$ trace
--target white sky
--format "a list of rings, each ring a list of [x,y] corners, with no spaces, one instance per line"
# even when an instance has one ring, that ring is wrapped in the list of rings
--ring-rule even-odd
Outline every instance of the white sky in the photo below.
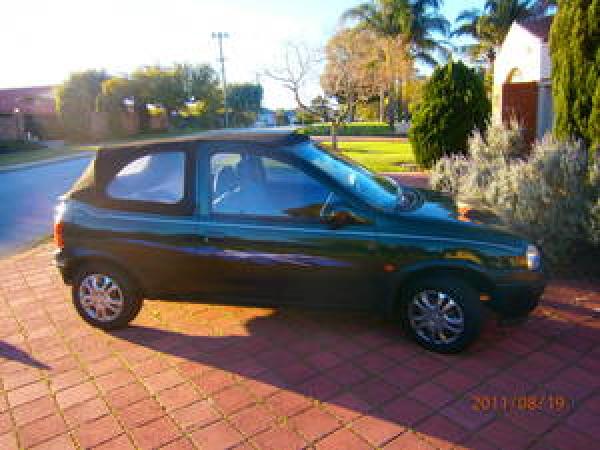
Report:
[[[103,0],[0,0],[0,46],[0,87],[18,87],[60,83],[70,72],[92,68],[103,68],[114,74],[128,72],[141,65],[160,63],[167,64],[174,62],[208,63],[218,70],[216,41],[210,38],[213,31],[228,31],[231,37],[224,42],[228,82],[255,81],[257,72],[276,65],[283,44],[287,41],[302,41],[316,47],[322,46],[339,25],[339,17],[344,10],[358,4],[358,0]],[[265,89],[264,105],[271,108],[295,106],[293,99],[278,83],[263,76],[261,82]],[[467,7],[482,0],[446,0],[447,5]],[[319,92],[317,77],[306,90],[306,97],[311,98]]]

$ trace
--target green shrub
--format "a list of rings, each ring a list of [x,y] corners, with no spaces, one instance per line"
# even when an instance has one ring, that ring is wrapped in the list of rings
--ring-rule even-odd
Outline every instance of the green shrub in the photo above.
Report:
[[[516,124],[508,127],[491,126],[484,135],[477,133],[469,139],[469,157],[452,156],[442,158],[435,166],[431,178],[432,188],[447,191],[465,201],[475,201],[495,212],[508,224],[540,245],[551,263],[556,267],[564,266],[570,262],[575,248],[585,241],[600,244],[600,179],[597,162],[591,165],[584,142],[560,141],[548,136],[536,144],[528,156],[517,149],[520,145]]]
[[[600,199],[594,203],[590,205],[590,214],[589,219],[587,225],[587,231],[589,240],[596,246],[600,246]]]
[[[102,91],[102,83],[110,77],[103,71],[93,70],[88,70],[83,72],[72,73],[67,80],[56,88],[56,109],[64,127],[65,134],[67,138],[75,141],[82,141],[91,138],[91,116],[97,109],[97,99]]]
[[[338,135],[343,136],[369,136],[390,135],[394,133],[394,131],[387,123],[379,122],[353,122],[351,123],[343,123],[338,129]],[[298,130],[298,133],[318,136],[331,134],[331,123],[316,123],[314,124],[308,125]]]
[[[19,140],[0,140],[0,154],[9,153],[14,153],[22,151],[35,150],[46,148],[42,144],[35,142]]]
[[[552,88],[554,102],[555,122],[554,132],[559,138],[573,136],[584,141],[593,148],[600,146],[600,0],[560,0],[551,30],[550,44],[553,67]]]
[[[586,225],[586,229],[588,240],[594,245],[600,247],[600,153],[596,153],[594,162],[592,166],[592,171],[590,187],[589,216]]]
[[[461,62],[451,62],[445,66],[437,68],[423,89],[423,98],[413,109],[413,116],[412,125],[409,133],[418,163],[426,167],[430,167],[443,156],[455,153],[466,153],[468,138],[475,129],[484,130],[492,107],[486,95],[483,79],[475,70],[469,68]]]

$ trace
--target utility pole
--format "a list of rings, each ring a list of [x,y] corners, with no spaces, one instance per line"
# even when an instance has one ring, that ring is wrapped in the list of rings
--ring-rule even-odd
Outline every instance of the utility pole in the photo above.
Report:
[[[221,64],[221,73],[223,85],[223,94],[224,116],[224,124],[225,128],[228,128],[228,118],[227,95],[227,90],[225,70],[225,59],[223,55],[223,47],[222,42],[224,38],[228,38],[229,34],[226,32],[212,32],[212,38],[218,40],[219,48],[219,58],[218,60]]]

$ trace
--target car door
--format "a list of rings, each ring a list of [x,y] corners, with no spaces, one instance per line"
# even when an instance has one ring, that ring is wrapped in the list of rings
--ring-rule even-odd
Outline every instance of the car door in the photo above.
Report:
[[[195,204],[195,152],[181,144],[170,144],[156,148],[119,150],[122,154],[96,162],[102,173],[97,176],[102,180],[101,196],[96,204],[100,209],[91,213],[95,214],[95,227],[89,230],[83,230],[80,239],[85,239],[87,250],[100,256],[104,255],[134,273],[151,296],[188,292],[194,290],[198,273],[195,255],[197,221],[194,216]],[[112,175],[106,175],[110,168]]]
[[[252,301],[264,301],[272,303],[371,305],[377,289],[376,277],[378,273],[374,221],[368,212],[355,207],[355,214],[363,220],[337,229],[322,221],[320,214],[327,202],[342,201],[350,203],[335,186],[309,172],[300,162],[279,153],[253,146],[222,144],[204,152],[206,215],[198,231],[204,238],[198,253],[211,255],[216,293]]]

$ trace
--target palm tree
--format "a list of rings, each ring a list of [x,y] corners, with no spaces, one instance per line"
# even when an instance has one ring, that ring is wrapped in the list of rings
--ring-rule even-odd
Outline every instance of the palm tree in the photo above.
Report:
[[[540,1],[526,0],[487,0],[482,10],[474,9],[462,11],[457,18],[458,26],[450,35],[455,36],[471,36],[477,41],[475,44],[464,46],[463,50],[475,59],[483,58],[489,65],[490,71],[492,71],[498,48],[501,46],[513,22],[530,18],[539,13]]]
[[[368,30],[380,38],[383,44],[382,49],[382,58],[386,71],[388,98],[388,120],[393,124],[396,107],[395,97],[401,93],[401,85],[402,77],[399,71],[403,63],[411,68],[416,59],[432,65],[438,64],[433,54],[444,49],[442,44],[432,35],[436,32],[444,36],[448,35],[449,27],[449,22],[439,14],[440,0],[372,0],[347,10],[342,16],[342,21],[355,20],[359,23],[355,26],[359,30]]]

